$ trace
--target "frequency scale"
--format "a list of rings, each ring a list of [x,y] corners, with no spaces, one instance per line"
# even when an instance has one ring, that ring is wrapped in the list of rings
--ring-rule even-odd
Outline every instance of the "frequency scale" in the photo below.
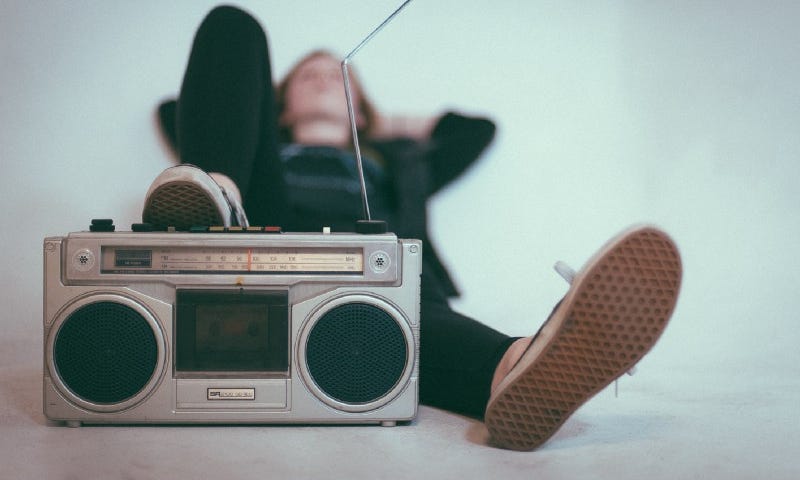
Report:
[[[252,246],[232,247],[177,246],[146,248],[139,248],[106,246],[102,250],[101,273],[134,274],[209,273],[255,273],[259,274],[280,273],[303,273],[307,274],[320,273],[357,274],[363,273],[364,257],[363,250],[359,248],[305,247],[257,247]]]

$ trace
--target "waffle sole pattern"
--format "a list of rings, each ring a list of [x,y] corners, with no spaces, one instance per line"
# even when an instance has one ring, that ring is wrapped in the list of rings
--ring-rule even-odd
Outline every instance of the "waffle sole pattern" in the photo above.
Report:
[[[212,198],[203,190],[190,182],[173,182],[157,188],[149,197],[149,202],[144,210],[143,221],[156,225],[173,226],[181,230],[185,230],[193,226],[202,225],[223,225],[223,219],[218,207]]]
[[[682,274],[681,261],[677,247],[665,233],[653,227],[644,226],[631,229],[614,238],[592,258],[574,280],[568,293],[523,357],[496,389],[489,401],[484,421],[496,446],[514,450],[533,450],[547,441],[580,406],[636,364],[654,345],[664,331],[676,305]]]

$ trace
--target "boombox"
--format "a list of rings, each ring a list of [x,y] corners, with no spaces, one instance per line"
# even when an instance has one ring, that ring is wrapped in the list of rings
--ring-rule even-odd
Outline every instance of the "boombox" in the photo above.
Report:
[[[276,233],[246,229],[242,232],[80,232],[44,239],[44,412],[47,418],[76,426],[86,423],[368,423],[390,425],[415,418],[418,402],[421,242],[399,239],[394,234]]]

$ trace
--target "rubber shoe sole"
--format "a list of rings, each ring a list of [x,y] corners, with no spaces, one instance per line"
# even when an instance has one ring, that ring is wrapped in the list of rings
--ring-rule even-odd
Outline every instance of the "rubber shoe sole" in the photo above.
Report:
[[[494,445],[506,449],[529,451],[537,448],[547,441],[580,406],[631,368],[653,347],[664,331],[676,305],[682,276],[682,267],[678,249],[667,234],[651,226],[638,226],[621,233],[606,244],[575,277],[567,294],[541,329],[538,336],[505,378],[498,384],[488,402],[484,420]]]
[[[156,226],[173,227],[179,230],[187,230],[194,226],[231,226],[231,214],[229,205],[222,190],[210,176],[201,169],[191,165],[184,164],[166,169],[155,179],[147,193],[143,210],[142,221]]]

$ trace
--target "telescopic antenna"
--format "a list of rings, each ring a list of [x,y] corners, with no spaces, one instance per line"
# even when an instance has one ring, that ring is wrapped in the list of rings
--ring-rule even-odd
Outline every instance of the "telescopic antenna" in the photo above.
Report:
[[[354,106],[352,98],[351,87],[348,65],[356,53],[362,48],[404,9],[413,0],[406,0],[376,28],[368,35],[342,60],[341,65],[348,111],[359,177],[364,218],[356,222],[356,232],[361,233],[384,233],[388,230],[385,220],[372,220],[368,201],[360,147]]]

